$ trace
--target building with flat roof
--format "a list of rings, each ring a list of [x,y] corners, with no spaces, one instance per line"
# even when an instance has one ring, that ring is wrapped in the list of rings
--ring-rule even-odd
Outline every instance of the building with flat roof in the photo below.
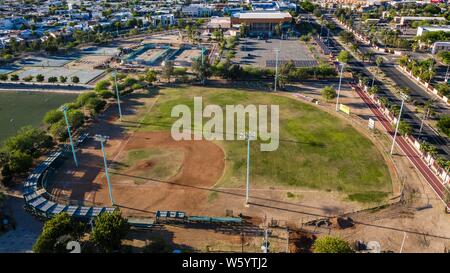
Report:
[[[436,54],[440,52],[441,51],[446,51],[450,50],[450,42],[440,41],[438,41],[433,44],[431,52],[432,54]]]
[[[234,14],[231,18],[231,25],[240,24],[246,24],[248,27],[250,35],[267,35],[271,36],[275,29],[276,25],[281,24],[283,30],[284,29],[289,28],[291,24],[292,20],[292,16],[287,12],[248,12],[244,13],[238,13]]]
[[[402,26],[409,22],[420,21],[426,21],[435,22],[442,21],[446,21],[446,18],[442,17],[433,17],[415,16],[397,16],[395,17],[394,18],[394,22],[397,23]]]
[[[421,26],[417,28],[417,32],[416,36],[421,36],[426,32],[438,32],[436,31],[450,32],[450,26]]]

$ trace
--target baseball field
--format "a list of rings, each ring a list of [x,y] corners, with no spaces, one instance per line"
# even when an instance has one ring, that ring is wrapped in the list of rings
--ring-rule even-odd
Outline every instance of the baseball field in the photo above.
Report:
[[[391,177],[383,156],[371,142],[345,121],[319,110],[313,106],[285,96],[247,90],[185,86],[173,88],[164,88],[153,94],[133,94],[123,100],[124,117],[122,122],[118,121],[115,107],[111,107],[90,131],[91,135],[104,134],[110,137],[106,147],[114,198],[117,204],[130,214],[152,213],[158,210],[179,210],[198,215],[223,215],[227,209],[238,212],[273,215],[331,213],[338,209],[332,199],[354,203],[377,203],[389,197],[392,191]],[[227,141],[187,140],[175,141],[169,132],[176,118],[171,117],[172,108],[180,103],[192,109],[194,95],[203,97],[203,105],[215,104],[220,106],[241,104],[268,105],[279,105],[280,113],[279,149],[269,152],[260,151],[259,140],[251,141],[250,196],[250,208],[244,208],[247,149],[246,142],[239,140]],[[69,159],[53,178],[52,194],[99,204],[110,204],[99,143],[92,139],[78,152],[80,166],[77,170]]]

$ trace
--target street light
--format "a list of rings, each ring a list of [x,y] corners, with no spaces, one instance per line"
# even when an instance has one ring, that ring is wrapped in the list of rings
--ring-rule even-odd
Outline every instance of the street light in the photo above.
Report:
[[[399,126],[402,113],[402,111],[405,99],[406,99],[407,95],[403,93],[400,94],[402,100],[401,101],[401,105],[399,115],[397,120],[396,127],[393,139],[393,142],[391,148],[390,154],[392,155],[393,153],[394,148],[396,140],[396,138],[398,131]]]
[[[248,202],[249,198],[249,185],[250,165],[250,141],[255,140],[256,138],[256,133],[254,132],[241,132],[240,135],[240,139],[244,139],[247,140],[247,162],[246,181],[246,195],[245,206],[247,207],[249,206]]]
[[[120,101],[118,85],[117,80],[117,70],[114,70],[113,73],[115,84],[116,93],[118,106],[119,116],[121,122],[122,120],[122,115]]]
[[[424,115],[422,119],[421,124],[419,131],[419,136],[421,136],[423,127],[424,121],[428,118],[430,110],[430,107],[428,107],[427,110],[426,114],[424,111]]]
[[[94,136],[94,138],[95,140],[100,142],[103,155],[104,163],[105,173],[107,180],[109,192],[109,196],[112,204],[114,207],[115,203],[114,198],[113,199],[112,193],[112,189],[111,185],[110,180],[107,163],[106,155],[104,147],[104,144],[108,139],[110,137],[98,134]]]
[[[78,169],[78,163],[75,150],[74,147],[71,131],[70,129],[71,127],[69,124],[67,113],[68,107],[65,105],[64,105],[60,107],[60,110],[63,112],[66,124],[69,137],[71,148],[75,164]]]
[[[278,73],[278,60],[280,49],[276,48],[274,49],[275,55],[275,64],[276,66],[275,77],[274,81],[275,80],[274,90],[275,92],[277,91],[277,87]]]
[[[345,64],[346,63],[340,63],[339,66],[341,66],[340,75],[339,83],[338,88],[336,104],[336,111],[339,111],[339,101],[341,85],[342,79],[343,71]]]

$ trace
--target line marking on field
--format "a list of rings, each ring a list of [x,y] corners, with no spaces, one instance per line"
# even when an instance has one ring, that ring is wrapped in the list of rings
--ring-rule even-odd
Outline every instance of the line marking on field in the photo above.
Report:
[[[137,127],[128,137],[125,142],[121,142],[123,143],[121,144],[119,150],[112,160],[115,161],[122,152],[123,150],[127,145],[131,139],[135,134],[141,126],[140,120]],[[141,120],[145,118],[151,110],[158,100],[160,96],[158,94],[155,99],[143,116]],[[104,178],[105,176],[105,172],[102,172],[100,176],[98,178],[99,180]],[[92,192],[91,192],[86,196],[85,200],[89,200],[92,194]],[[96,179],[97,180],[96,178],[94,181],[94,183]]]

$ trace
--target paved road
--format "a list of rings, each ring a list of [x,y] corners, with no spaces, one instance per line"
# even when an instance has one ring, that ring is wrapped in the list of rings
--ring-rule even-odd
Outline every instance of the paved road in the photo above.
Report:
[[[385,75],[389,77],[401,87],[405,86],[404,84],[408,85],[412,93],[411,94],[412,99],[419,100],[423,103],[432,96],[420,88],[405,75],[404,75],[389,63],[384,63],[380,68],[389,70]],[[450,142],[447,138],[440,135],[428,125],[424,124],[422,132],[422,139],[436,146],[438,153],[445,158],[450,159]],[[402,119],[409,123],[413,128],[413,135],[418,138],[419,135],[419,131],[421,123],[422,115],[414,112],[412,107],[406,103],[402,115]],[[379,95],[388,98],[390,102],[400,106],[401,102],[397,95],[392,93],[388,87],[382,82],[376,81],[375,84],[379,86]],[[370,64],[364,63],[354,59],[349,64],[353,69],[361,72],[371,79],[372,79],[371,73],[367,70],[366,66]],[[339,51],[343,48],[335,38],[342,29],[337,25],[336,30],[330,37],[332,43]],[[363,50],[368,50],[368,47],[361,46]],[[386,55],[390,61],[394,57]],[[444,112],[445,107],[438,107]],[[376,60],[376,54],[372,59],[372,60]]]
[[[9,196],[6,204],[7,208],[11,209],[14,218],[16,222],[16,229],[14,230],[12,229],[0,235],[0,253],[16,253],[31,252],[32,247],[38,237],[41,233],[43,224],[28,213],[23,209],[24,202],[22,198],[15,197]]]
[[[404,153],[410,161],[419,171],[423,176],[434,191],[440,198],[444,197],[445,188],[441,182],[422,159],[420,155],[416,151],[407,141],[403,136],[397,136],[396,143]],[[362,91],[359,87],[355,86],[356,91],[358,94],[368,106],[387,131],[389,135],[393,138],[394,130],[390,123],[381,112],[379,109],[366,94],[364,91]],[[446,205],[450,207],[450,202]]]

